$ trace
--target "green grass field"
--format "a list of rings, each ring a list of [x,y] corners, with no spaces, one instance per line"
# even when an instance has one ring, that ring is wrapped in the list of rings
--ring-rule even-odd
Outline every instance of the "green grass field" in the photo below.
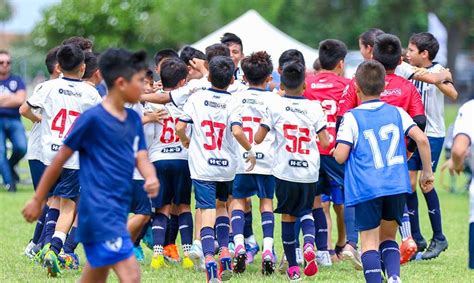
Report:
[[[449,193],[441,183],[440,173],[437,173],[437,188],[442,206],[444,231],[449,241],[449,249],[438,258],[430,261],[414,262],[402,267],[402,279],[406,282],[474,282],[474,272],[467,270],[468,228],[468,220],[469,202],[467,192],[462,188],[464,180],[458,180],[458,193]],[[1,210],[0,231],[0,282],[72,282],[78,279],[81,271],[65,271],[59,279],[47,279],[45,270],[22,256],[22,251],[33,233],[34,225],[25,222],[20,214],[21,209],[33,191],[31,185],[20,185],[17,194],[9,194],[4,190],[0,190],[0,206]],[[205,278],[204,273],[183,270],[180,266],[173,266],[157,271],[150,270],[149,264],[151,257],[151,251],[144,247],[147,263],[141,266],[143,282],[202,282]],[[303,280],[316,280],[322,282],[364,282],[363,272],[355,271],[349,262],[340,262],[329,268],[320,268],[319,272],[315,277]],[[260,272],[260,263],[258,259],[243,275],[235,276],[231,281],[246,282],[284,282],[287,278],[278,274],[268,277],[263,277]],[[425,203],[420,195],[420,213],[423,235],[428,239],[432,235]],[[277,215],[275,228],[276,248],[279,258],[282,252],[279,218]],[[254,210],[254,231],[258,240],[261,241],[260,214]],[[448,125],[452,123],[456,114],[457,108],[447,106],[446,120]],[[83,265],[85,259],[82,247],[80,244],[78,250]],[[116,282],[117,278],[112,275],[110,282]],[[25,178],[29,177],[25,170],[21,177]],[[445,174],[443,183],[447,183],[447,174]],[[259,206],[254,198],[254,208]],[[27,168],[24,162],[21,168]]]

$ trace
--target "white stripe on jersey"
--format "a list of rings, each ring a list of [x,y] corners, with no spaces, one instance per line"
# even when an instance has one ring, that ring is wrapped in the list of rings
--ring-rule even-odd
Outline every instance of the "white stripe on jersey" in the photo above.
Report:
[[[41,160],[42,158],[41,134],[41,122],[37,123],[34,123],[30,131],[28,138],[27,152],[26,156],[28,160]],[[33,96],[37,91],[37,90],[42,88],[43,83],[39,83],[35,88],[33,92]],[[33,109],[33,111],[37,114],[41,114],[41,109]],[[43,95],[43,91],[42,93],[41,91],[39,95]]]

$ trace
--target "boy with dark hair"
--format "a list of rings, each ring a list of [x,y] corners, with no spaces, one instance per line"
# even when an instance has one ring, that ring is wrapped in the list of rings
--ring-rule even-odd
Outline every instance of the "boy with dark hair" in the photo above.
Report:
[[[184,113],[176,127],[176,131],[184,147],[189,148],[189,165],[193,184],[195,191],[196,207],[202,210],[202,227],[199,232],[206,263],[207,282],[217,282],[229,280],[232,275],[232,263],[230,254],[228,250],[229,234],[229,218],[227,213],[226,204],[230,185],[235,176],[238,158],[235,152],[236,145],[235,140],[248,152],[246,161],[252,163],[247,170],[252,170],[255,165],[256,155],[242,129],[242,123],[240,117],[238,104],[226,90],[233,80],[234,65],[230,57],[216,56],[209,61],[209,79],[212,85],[209,89],[201,91],[190,97],[182,109]],[[219,263],[219,273],[214,258],[214,236],[215,234],[220,248]],[[191,124],[192,134],[191,139],[187,136],[186,131],[187,124]]]
[[[410,172],[410,177],[413,193],[408,196],[407,201],[408,209],[410,213],[410,220],[413,237],[417,244],[419,252],[423,252],[421,259],[431,259],[436,257],[448,247],[448,242],[442,230],[442,223],[439,198],[435,189],[429,190],[422,190],[427,204],[433,235],[428,248],[424,251],[427,246],[426,241],[421,234],[418,215],[418,201],[416,189],[416,184],[418,172],[422,167],[419,153],[415,152],[412,158],[409,160],[408,165]],[[452,82],[452,78],[442,83],[435,84],[431,84],[415,80],[412,81],[420,93],[425,107],[427,123],[425,131],[428,137],[432,151],[432,170],[436,171],[437,165],[443,146],[446,130],[444,120],[444,97],[446,96],[453,100],[457,99],[458,94]],[[424,32],[412,35],[409,41],[407,57],[411,65],[421,68],[425,68],[429,74],[434,74],[442,72],[445,68],[433,61],[439,49],[439,45],[436,39],[432,34]]]
[[[276,140],[274,163],[272,173],[276,180],[275,192],[278,202],[275,212],[282,214],[282,236],[283,246],[289,267],[286,272],[290,281],[297,281],[301,280],[299,268],[296,259],[295,238],[294,225],[297,217],[301,217],[301,226],[303,231],[304,245],[305,275],[312,276],[318,272],[314,242],[315,226],[311,211],[316,183],[318,181],[319,153],[316,144],[316,137],[318,137],[323,148],[328,147],[329,139],[326,129],[326,119],[322,108],[319,102],[307,100],[302,96],[306,87],[305,80],[305,68],[302,63],[294,61],[284,64],[281,77],[282,87],[286,94],[282,97],[277,97],[271,101],[264,119],[261,123],[254,140],[256,144],[262,143],[269,131],[274,131]]]
[[[202,52],[190,46],[186,46],[181,50],[180,55],[180,59],[187,65],[188,71],[187,81],[190,81],[194,79],[201,79],[204,75],[194,68],[191,66],[193,59],[207,60],[206,59],[206,55]]]
[[[179,58],[179,56],[177,52],[175,50],[171,49],[162,49],[164,50],[160,50],[154,55],[155,69],[156,73],[159,74],[160,72],[160,65],[163,61],[164,59],[169,58]]]
[[[24,218],[30,222],[38,217],[47,192],[59,176],[62,167],[75,151],[79,151],[81,164],[80,181],[82,189],[78,212],[79,217],[78,240],[83,243],[87,261],[80,282],[105,282],[111,267],[122,282],[140,282],[140,273],[138,265],[133,254],[133,245],[126,227],[129,205],[132,193],[131,183],[134,167],[136,166],[145,179],[144,188],[150,197],[154,197],[157,193],[159,185],[154,168],[148,161],[143,131],[139,117],[133,110],[124,108],[124,103],[137,103],[143,90],[143,79],[146,66],[144,52],[132,53],[122,49],[109,49],[100,57],[99,66],[109,89],[109,93],[104,102],[81,115],[50,166],[46,169],[34,197],[27,204],[23,210]]]
[[[225,33],[221,38],[221,43],[226,45],[229,49],[230,51],[230,55],[236,67],[234,73],[234,79],[240,81],[243,77],[243,73],[240,64],[241,61],[244,57],[242,40],[236,35],[232,33]]]
[[[85,52],[92,52],[93,45],[92,41],[88,39],[81,36],[74,36],[67,39],[65,39],[62,43],[62,45],[73,44],[77,45]]]
[[[406,200],[406,194],[411,192],[410,188],[406,158],[406,148],[403,142],[403,136],[407,135],[416,141],[422,157],[422,163],[428,166],[431,162],[430,149],[427,137],[416,125],[413,120],[403,109],[389,105],[379,100],[386,83],[384,66],[375,60],[367,60],[359,65],[355,75],[357,94],[364,103],[345,114],[339,129],[337,139],[338,144],[333,154],[337,162],[341,164],[345,163],[345,186],[346,206],[355,206],[356,225],[361,234],[362,252],[362,261],[366,282],[382,282],[382,272],[387,273],[389,282],[400,282],[400,255],[395,238],[398,226],[401,224]],[[422,175],[420,182],[423,187],[432,187],[434,178],[431,167],[427,166]],[[384,266],[382,271],[382,261]]]
[[[45,82],[37,92],[27,100],[27,105],[20,110],[22,115],[34,122],[41,121],[42,162],[47,166],[51,167],[53,160],[60,150],[64,141],[68,136],[77,118],[85,111],[101,101],[100,97],[95,89],[81,80],[85,70],[84,53],[78,45],[68,44],[60,47],[57,53],[57,58],[63,77]],[[76,206],[80,191],[79,178],[79,159],[77,153],[69,159],[61,164],[62,172],[58,174],[59,180],[55,185],[53,193],[54,198],[48,213],[50,217],[59,214],[54,231],[46,230],[44,246],[39,255],[40,259],[44,258],[44,262],[48,270],[49,275],[55,277],[60,273],[58,257],[75,218]],[[41,117],[34,113],[31,109],[41,109]],[[59,207],[59,212],[54,211],[52,207]],[[40,189],[41,182],[36,189]],[[45,192],[49,192],[49,186]]]

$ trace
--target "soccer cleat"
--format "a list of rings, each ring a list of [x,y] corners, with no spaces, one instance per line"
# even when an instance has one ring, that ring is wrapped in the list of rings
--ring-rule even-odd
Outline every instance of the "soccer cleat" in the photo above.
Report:
[[[283,252],[282,258],[279,265],[277,269],[278,272],[282,274],[286,274],[284,273],[287,272],[288,268],[288,264],[289,266],[287,259],[286,260],[286,256]]]
[[[181,260],[180,259],[177,247],[175,244],[172,244],[165,246],[163,250],[163,254],[166,260],[167,260],[173,263],[177,263]]]
[[[201,247],[199,245],[193,244],[191,248],[189,253],[189,257],[193,262],[195,268],[201,270],[201,271],[205,271],[206,269],[205,265],[203,252]]]
[[[412,237],[409,237],[403,241],[400,247],[400,264],[404,264],[411,260],[412,258],[416,253],[418,248],[416,243],[413,239]]]
[[[58,255],[58,260],[61,268],[68,270],[78,270],[80,262],[79,261],[79,257],[77,254],[73,253],[63,253]]]
[[[164,268],[162,267],[167,267],[167,265],[165,261],[165,259],[163,255],[153,255],[150,266],[151,268],[156,270],[159,269]]]
[[[441,252],[445,251],[448,247],[448,243],[447,239],[443,240],[433,239],[431,239],[430,243],[427,249],[423,252],[422,257],[423,260],[429,260],[438,257]]]
[[[314,250],[314,246],[311,244],[307,243],[304,247],[304,254],[303,254],[305,262],[304,270],[304,274],[307,276],[314,276],[318,271],[318,266],[316,260],[316,254]]]
[[[36,253],[35,258],[34,256],[34,261],[40,264],[43,264],[43,261],[46,254],[49,250],[50,246],[50,243],[44,245],[42,249]]]
[[[418,240],[416,239],[414,239],[414,240],[417,245],[418,250],[416,251],[420,252],[424,252],[427,247],[427,243],[425,239],[423,238],[422,238]]]
[[[60,270],[60,264],[57,255],[52,250],[48,250],[45,255],[43,260],[44,264],[47,269],[48,275],[50,277],[56,277],[61,273]]]
[[[296,282],[301,281],[300,270],[299,271],[299,266],[293,266],[289,268],[288,268],[286,272],[288,278],[290,282]]]
[[[317,251],[316,254],[316,261],[318,265],[326,267],[332,266],[331,256],[329,252],[330,251]]]
[[[262,274],[265,275],[270,275],[274,273],[275,269],[275,261],[274,256],[272,251],[268,250],[262,252]]]
[[[23,254],[29,258],[31,259],[35,256],[32,255],[32,251],[33,249],[36,245],[30,240],[28,244],[25,248]]]
[[[233,273],[232,270],[232,259],[230,255],[230,253],[227,248],[223,247],[225,248],[221,248],[219,256],[219,278],[223,281],[227,281],[231,278]]]
[[[235,244],[233,242],[229,242],[228,247],[228,249],[230,253],[232,258],[234,258],[235,254]]]
[[[298,248],[295,249],[296,255],[296,261],[298,265],[303,266],[304,264],[304,260],[303,253],[302,249],[298,247]]]
[[[192,269],[194,267],[194,263],[193,262],[188,256],[184,256],[181,263],[183,268],[186,269]]]
[[[239,245],[235,248],[234,265],[234,269],[233,269],[235,273],[242,273],[245,271],[246,267],[246,260],[247,256],[245,248],[243,245]]]
[[[139,246],[135,246],[134,249],[134,254],[136,258],[139,263],[144,263],[145,257],[144,258],[144,253],[142,248],[139,244]]]
[[[212,259],[212,260],[207,261],[205,265],[205,269],[207,277],[207,282],[210,283],[219,283],[221,282],[218,277],[217,266],[216,262]]]
[[[401,278],[395,275],[393,276],[392,276],[389,278],[388,279],[386,282],[389,283],[402,283]]]
[[[359,252],[355,249],[349,244],[345,244],[347,245],[343,248],[342,255],[344,260],[350,260],[356,270],[363,270],[361,259]]]
[[[249,244],[245,244],[246,249],[247,253],[247,265],[253,263],[255,255],[259,252],[259,247],[257,243],[253,244],[247,243]]]

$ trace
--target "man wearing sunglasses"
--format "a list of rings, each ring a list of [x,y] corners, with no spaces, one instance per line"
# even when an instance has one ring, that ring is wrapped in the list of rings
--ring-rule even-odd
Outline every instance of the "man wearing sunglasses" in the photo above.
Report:
[[[20,119],[19,108],[26,99],[26,90],[25,85],[21,78],[10,73],[11,67],[11,57],[8,51],[0,50],[0,174],[2,175],[5,186],[9,192],[16,192],[16,182],[19,182],[19,177],[14,168],[26,153],[27,147],[27,142],[24,128]],[[12,144],[12,153],[9,159],[7,156],[6,141],[8,138]]]

